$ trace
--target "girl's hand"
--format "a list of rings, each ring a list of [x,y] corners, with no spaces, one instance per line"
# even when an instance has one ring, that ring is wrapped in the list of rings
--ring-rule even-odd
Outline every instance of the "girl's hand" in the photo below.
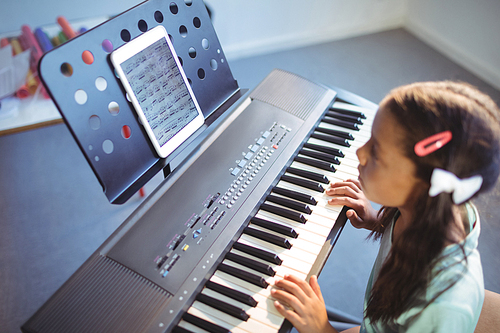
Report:
[[[364,228],[372,231],[374,225],[378,219],[376,210],[371,205],[370,201],[365,196],[361,189],[361,183],[357,180],[349,179],[343,182],[331,183],[330,188],[326,190],[326,194],[334,197],[328,200],[328,203],[334,205],[344,205],[351,208],[346,213],[347,217],[355,228]]]
[[[282,289],[271,289],[272,296],[277,299],[274,304],[279,313],[283,315],[286,319],[290,321],[297,330],[302,333],[306,332],[310,333],[319,332],[336,332],[329,323],[327,313],[324,302],[316,276],[311,276],[309,283],[294,276],[290,275],[285,275],[284,279],[275,282],[275,286]]]

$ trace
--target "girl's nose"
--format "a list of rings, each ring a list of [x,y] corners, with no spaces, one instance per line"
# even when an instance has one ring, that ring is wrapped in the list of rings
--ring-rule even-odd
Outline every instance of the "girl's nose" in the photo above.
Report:
[[[366,144],[356,150],[356,154],[358,158],[360,164],[364,166],[366,163],[366,156],[365,152],[364,152],[366,148],[365,148],[367,143],[364,143]]]

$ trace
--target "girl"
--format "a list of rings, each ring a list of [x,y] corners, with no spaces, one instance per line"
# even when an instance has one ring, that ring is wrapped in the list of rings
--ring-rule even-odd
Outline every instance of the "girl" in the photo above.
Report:
[[[371,139],[356,152],[359,159],[359,179],[332,184],[326,193],[332,197],[328,202],[333,205],[346,205],[353,208],[347,211],[347,216],[355,228],[365,228],[372,231],[370,236],[381,240],[381,246],[369,280],[365,297],[364,319],[361,326],[348,331],[357,332],[473,332],[481,311],[484,295],[482,270],[477,245],[480,228],[478,214],[469,200],[494,186],[500,171],[500,110],[490,98],[467,84],[447,82],[413,84],[395,89],[382,101],[373,123]],[[273,293],[277,310],[295,326],[299,332],[336,332],[329,324],[321,292],[315,275],[307,283],[291,275],[277,282]],[[369,200],[383,205],[378,214],[371,206]]]

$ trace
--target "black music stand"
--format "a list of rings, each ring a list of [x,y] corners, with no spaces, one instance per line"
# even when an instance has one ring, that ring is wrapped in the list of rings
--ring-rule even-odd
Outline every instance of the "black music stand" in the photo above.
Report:
[[[140,4],[63,44],[44,55],[39,64],[40,77],[100,183],[110,203],[120,204],[125,202],[155,175],[164,168],[168,171],[169,163],[207,127],[207,123],[166,159],[159,158],[141,126],[109,59],[109,55],[113,50],[157,25],[163,25],[169,34],[206,119],[212,114],[218,115],[232,103],[239,90],[238,84],[233,77],[206,9],[202,0],[149,0]]]

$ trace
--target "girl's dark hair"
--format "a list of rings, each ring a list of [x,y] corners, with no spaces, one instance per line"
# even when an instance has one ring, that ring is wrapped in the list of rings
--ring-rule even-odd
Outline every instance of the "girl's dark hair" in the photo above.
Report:
[[[446,81],[418,83],[404,86],[394,90],[379,104],[393,115],[405,135],[401,142],[401,148],[405,155],[415,163],[417,171],[416,177],[423,181],[414,191],[416,206],[412,222],[393,243],[389,254],[385,261],[373,286],[365,314],[372,322],[379,320],[387,324],[398,318],[401,314],[412,306],[417,299],[424,299],[425,291],[430,280],[432,270],[446,243],[455,242],[450,237],[449,229],[454,220],[452,196],[446,192],[433,197],[428,196],[431,174],[435,168],[440,168],[451,172],[461,179],[480,174],[483,178],[482,186],[475,196],[494,187],[500,172],[500,111],[491,98],[467,84]],[[452,131],[452,140],[441,148],[427,156],[419,157],[413,152],[416,143],[432,135],[447,130]],[[385,229],[397,212],[396,208],[382,207],[380,222],[371,234],[376,239],[381,237]],[[450,281],[448,288],[440,292],[443,293],[457,281]]]

